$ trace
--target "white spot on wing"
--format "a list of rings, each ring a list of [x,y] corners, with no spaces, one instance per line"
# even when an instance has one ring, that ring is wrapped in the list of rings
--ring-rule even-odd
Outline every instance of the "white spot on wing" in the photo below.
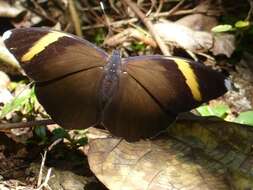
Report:
[[[9,29],[8,31],[4,32],[3,36],[2,37],[3,42],[4,41],[10,38],[10,37],[12,33]]]

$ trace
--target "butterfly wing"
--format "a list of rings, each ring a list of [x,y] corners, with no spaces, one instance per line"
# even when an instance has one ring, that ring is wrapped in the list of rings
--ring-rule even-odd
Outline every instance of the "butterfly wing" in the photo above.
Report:
[[[16,29],[6,32],[3,36],[5,44],[9,50],[17,59],[25,71],[35,82],[35,90],[39,101],[54,121],[64,127],[71,128],[85,128],[97,123],[97,104],[99,84],[103,74],[102,68],[107,62],[108,57],[107,53],[86,41],[73,35],[62,32],[47,29],[35,28],[26,28],[22,29]]]
[[[134,57],[126,59],[124,61],[126,65],[126,70],[129,75],[137,81],[162,105],[165,110],[176,114],[182,112],[188,111],[198,106],[203,103],[223,95],[227,91],[226,82],[227,80],[224,75],[200,63],[180,58],[161,56],[143,56],[141,57]]]
[[[135,80],[127,73],[120,75],[118,88],[113,97],[110,103],[104,112],[103,122],[105,126],[113,135],[123,137],[130,141],[134,141],[143,138],[151,137],[155,135],[160,131],[166,129],[169,124],[176,118],[175,115],[169,115],[165,113],[160,106],[150,94]]]
[[[51,116],[53,120],[61,126],[67,128],[86,128],[91,126],[97,123],[98,121],[98,91],[103,74],[102,69],[98,68],[93,68],[93,69],[82,71],[65,77],[58,80],[42,83],[36,84],[35,89],[36,96],[47,112]]]
[[[34,80],[39,82],[52,80],[78,71],[90,69],[96,67],[100,67],[106,64],[108,57],[107,53],[85,40],[73,35],[62,32],[40,28],[23,28],[21,29],[15,29],[7,32],[3,35],[4,43],[9,50],[17,59],[29,77],[30,77]]]
[[[221,74],[206,67],[198,63],[178,58],[161,56],[141,56],[123,59],[122,61],[125,68],[125,73],[120,75],[120,81],[118,91],[112,99],[112,103],[110,104],[105,112],[104,121],[105,126],[114,134],[121,136],[129,140],[136,140],[147,137],[153,136],[162,130],[167,128],[171,122],[175,119],[178,113],[188,111],[204,102],[217,97],[225,93],[227,89],[225,85],[225,77]],[[112,114],[115,117],[112,119]]]

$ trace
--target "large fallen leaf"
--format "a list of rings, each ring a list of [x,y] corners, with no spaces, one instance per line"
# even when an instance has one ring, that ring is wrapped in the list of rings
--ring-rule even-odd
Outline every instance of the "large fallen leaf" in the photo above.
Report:
[[[193,30],[200,31],[209,31],[214,27],[217,25],[218,25],[218,21],[216,17],[210,16],[203,14],[202,14],[196,13],[198,14],[193,14],[185,16],[175,22],[178,24],[188,27]]]
[[[227,56],[227,58],[231,56],[235,49],[235,39],[234,35],[230,34],[214,34],[208,31],[194,30],[181,24],[186,22],[179,21],[179,23],[166,21],[167,20],[162,20],[154,24],[154,27],[157,33],[165,42],[170,43],[175,43],[179,46],[187,50],[195,52],[206,52],[211,51],[214,55],[218,55],[222,54]],[[198,24],[202,25],[200,21]],[[193,28],[195,29],[198,27],[196,26]],[[196,17],[200,19],[202,17]],[[193,21],[197,23],[197,20]],[[191,26],[193,25],[188,25]]]
[[[253,189],[253,168],[252,163],[253,157],[252,153],[253,137],[253,130],[249,127],[216,119],[197,119],[196,120],[188,119],[178,121],[176,125],[169,128],[168,134],[153,140],[149,140],[130,143],[124,140],[110,137],[90,140],[88,151],[86,151],[91,169],[102,183],[112,190],[177,190],[236,190]]]
[[[195,52],[200,50],[203,51],[210,50],[213,45],[213,38],[211,34],[207,32],[195,31],[194,31],[187,27],[179,24],[162,20],[161,22],[157,22],[154,26],[155,29],[158,35],[162,37],[167,43],[172,42],[177,43],[177,44],[185,49],[190,50]]]

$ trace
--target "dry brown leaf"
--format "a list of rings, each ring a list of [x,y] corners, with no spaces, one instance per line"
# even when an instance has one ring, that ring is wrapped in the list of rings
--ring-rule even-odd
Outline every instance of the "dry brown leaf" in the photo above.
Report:
[[[12,6],[9,3],[4,0],[0,0],[0,17],[7,17],[14,18],[20,14],[23,10],[23,9]]]
[[[135,39],[153,47],[156,47],[156,43],[151,37],[146,35],[142,32],[136,29],[132,28],[129,28],[111,37],[106,39],[104,42],[105,45],[112,46],[114,47],[118,45],[118,44],[122,44],[124,42],[129,41]]]
[[[87,153],[90,167],[100,181],[104,183],[109,189],[114,190],[124,189],[139,190],[147,189],[148,190],[173,190],[177,189],[186,190],[231,190],[252,189],[253,185],[252,162],[253,158],[251,150],[253,143],[253,130],[249,127],[222,121],[222,120],[209,118],[211,119],[201,119],[191,120],[187,119],[178,121],[176,125],[169,128],[169,135],[157,138],[156,140],[149,140],[130,143],[120,139],[114,138],[106,138],[94,139],[90,141]]]
[[[214,37],[214,45],[212,49],[210,50],[212,51],[214,55],[218,55],[222,54],[228,56],[226,57],[230,57],[234,51],[235,49],[235,39],[234,35],[230,34],[227,34],[223,33],[221,34],[216,34]]]
[[[7,74],[2,71],[0,71],[0,103],[3,103],[4,104],[11,101],[13,98],[13,96],[9,90],[8,91],[8,86],[10,82],[10,79]]]
[[[195,31],[194,31],[187,27],[176,23],[170,22],[164,20],[162,21],[154,24],[154,27],[158,35],[160,35],[165,41],[169,43],[172,42],[177,44],[181,47],[185,49],[190,50],[194,52],[199,51],[206,51],[210,49],[213,45],[213,38],[211,34],[207,32]]]
[[[211,0],[203,0],[201,1],[200,1],[198,5],[194,8],[195,12],[202,13],[206,15],[213,16],[220,16],[222,13],[222,6],[221,8],[220,3],[219,1]]]
[[[227,56],[227,58],[231,56],[235,49],[235,39],[234,35],[228,34],[214,34],[209,32],[203,31],[197,31],[193,30],[186,26],[181,25],[181,24],[170,22],[163,20],[153,25],[155,26],[158,36],[159,34],[165,41],[169,43],[172,42],[187,50],[189,50],[195,52],[205,52],[212,51],[214,55],[218,55],[222,54]]]
[[[176,23],[190,28],[193,30],[198,31],[211,31],[211,30],[214,26],[218,25],[218,22],[216,17],[204,15],[205,14],[190,14],[192,15],[188,15],[176,21]]]
[[[7,73],[12,73],[16,74],[21,72],[20,71],[21,69],[19,64],[15,57],[13,56],[5,46],[3,42],[1,36],[0,39],[0,70],[5,71]]]

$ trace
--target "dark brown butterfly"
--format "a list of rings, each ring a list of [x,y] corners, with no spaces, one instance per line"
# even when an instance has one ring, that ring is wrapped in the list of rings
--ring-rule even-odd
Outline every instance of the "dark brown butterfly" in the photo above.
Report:
[[[227,91],[227,79],[221,74],[204,66],[199,63],[180,58],[157,55],[121,58],[119,51],[113,51],[111,56],[91,43],[73,35],[48,29],[36,28],[28,28],[24,29],[16,29],[6,32],[3,36],[4,42],[9,50],[17,59],[29,77],[36,81],[35,91],[39,101],[55,122],[64,127],[69,128],[85,128],[99,124],[108,129],[113,135],[123,137],[130,141],[153,136],[162,130],[166,129],[172,121],[174,121],[178,113],[188,111],[204,102],[222,95]]]

